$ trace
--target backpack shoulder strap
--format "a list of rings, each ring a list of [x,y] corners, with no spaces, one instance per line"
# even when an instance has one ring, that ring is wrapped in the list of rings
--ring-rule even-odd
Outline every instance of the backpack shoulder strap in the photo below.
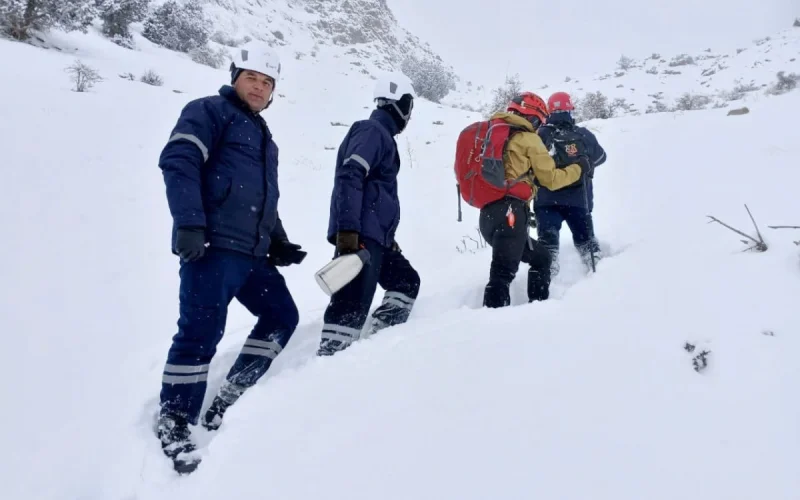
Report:
[[[508,145],[515,134],[521,132],[526,132],[535,133],[523,127],[515,125],[507,124],[509,128],[509,133],[504,144],[503,149],[504,156],[508,146]],[[532,167],[526,171],[519,176],[514,179],[510,181],[508,187],[509,189],[518,183],[528,178],[532,177]]]

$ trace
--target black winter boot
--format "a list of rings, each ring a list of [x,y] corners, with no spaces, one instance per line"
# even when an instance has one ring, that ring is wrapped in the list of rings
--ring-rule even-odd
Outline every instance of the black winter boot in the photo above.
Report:
[[[489,308],[499,308],[509,306],[511,302],[510,299],[510,285],[490,280],[485,289],[483,306]]]
[[[543,301],[549,299],[549,290],[551,278],[550,274],[551,272],[550,268],[548,267],[538,269],[531,267],[528,273],[528,277],[527,290],[529,302],[538,301]]]
[[[163,414],[159,417],[157,428],[157,436],[161,442],[162,450],[166,456],[172,460],[174,465],[174,469],[180,474],[188,474],[194,471],[200,463],[200,458],[196,453],[196,446],[192,441],[188,421],[186,418],[177,415]]]
[[[215,431],[221,426],[223,417],[228,408],[236,402],[246,389],[246,387],[235,384],[226,381],[221,388],[219,393],[214,399],[211,405],[202,418],[202,424],[208,431]]]

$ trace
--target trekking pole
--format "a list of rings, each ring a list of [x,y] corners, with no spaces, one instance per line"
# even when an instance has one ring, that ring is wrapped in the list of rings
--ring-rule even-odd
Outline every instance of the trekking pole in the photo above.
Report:
[[[460,186],[457,182],[457,188],[458,208],[458,216],[457,221],[460,222],[462,221],[461,199],[461,195]]]
[[[591,167],[590,161],[586,157],[587,173],[583,177],[583,186],[585,206],[587,217],[591,217],[591,213],[589,207],[587,181],[588,172]],[[594,247],[596,240],[594,233],[593,223],[591,224],[590,239],[590,251],[592,272],[596,274],[596,266],[595,262],[596,260]]]

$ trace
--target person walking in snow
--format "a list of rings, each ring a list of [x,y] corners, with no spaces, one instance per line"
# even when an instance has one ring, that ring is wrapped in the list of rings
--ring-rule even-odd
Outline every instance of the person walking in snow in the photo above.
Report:
[[[180,317],[163,373],[157,431],[164,453],[172,459],[178,472],[191,472],[199,464],[188,426],[197,423],[204,400],[210,363],[225,329],[228,306],[234,297],[258,319],[220,390],[203,417],[202,424],[211,431],[218,428],[225,410],[262,376],[290,339],[298,323],[298,310],[283,278],[276,267],[300,263],[306,255],[299,245],[290,243],[278,213],[278,150],[268,126],[260,114],[271,104],[281,67],[278,55],[270,47],[239,49],[231,66],[231,85],[222,86],[218,95],[193,100],[184,107],[159,160],[166,188],[166,195],[173,222],[172,252],[180,257]]]
[[[497,112],[490,119],[490,123],[494,120],[502,120],[513,127],[503,153],[503,164],[506,180],[526,185],[525,196],[506,196],[485,206],[480,210],[479,227],[482,236],[492,248],[492,257],[489,281],[484,290],[484,307],[496,308],[510,305],[510,286],[516,275],[521,261],[529,264],[527,290],[529,302],[546,300],[549,296],[551,255],[543,246],[528,236],[529,204],[539,185],[555,190],[580,182],[583,168],[575,163],[559,170],[536,132],[547,117],[547,106],[540,96],[530,92],[524,92],[510,101],[505,112]]]
[[[402,74],[392,74],[377,80],[373,95],[377,105],[368,119],[354,122],[341,144],[338,153],[330,209],[328,241],[336,247],[334,257],[367,249],[370,259],[355,278],[332,296],[324,315],[324,321],[318,355],[327,356],[345,349],[361,335],[378,284],[385,290],[382,304],[373,312],[370,333],[407,321],[420,289],[420,276],[403,254],[394,237],[400,221],[400,206],[397,177],[400,169],[400,161],[395,136],[406,128],[411,117],[415,96],[410,80]]]
[[[593,264],[603,257],[595,236],[592,216],[593,202],[593,193],[592,182],[595,168],[606,161],[606,154],[592,132],[585,128],[576,125],[572,113],[574,106],[569,95],[565,92],[555,92],[548,100],[549,116],[546,123],[539,129],[538,133],[545,145],[552,153],[558,169],[574,163],[579,156],[589,168],[581,183],[554,192],[544,185],[538,192],[534,202],[534,211],[539,241],[547,248],[552,257],[553,272],[558,273],[559,236],[562,222],[566,222],[571,231],[574,243],[588,269],[593,269]]]

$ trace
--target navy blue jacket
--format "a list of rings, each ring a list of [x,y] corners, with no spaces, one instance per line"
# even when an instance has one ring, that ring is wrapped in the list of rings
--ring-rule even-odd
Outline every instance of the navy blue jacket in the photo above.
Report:
[[[329,225],[327,239],[334,244],[337,231],[354,231],[360,233],[362,238],[371,238],[387,248],[392,245],[400,219],[397,177],[401,165],[394,136],[400,131],[388,112],[376,108],[368,120],[361,120],[354,123],[341,143],[337,158],[334,184],[331,200]]]
[[[551,191],[544,187],[539,187],[534,203],[534,208],[553,206],[562,206],[588,208],[590,212],[593,208],[593,188],[592,181],[595,168],[606,161],[606,153],[597,140],[593,133],[586,128],[575,125],[573,118],[567,113],[556,112],[550,115],[546,124],[539,128],[538,133],[548,150],[552,150],[554,142],[558,135],[565,134],[577,136],[582,142],[592,167],[591,171],[583,178],[583,182],[555,191]],[[559,155],[555,153],[554,158],[559,169],[568,166],[559,161]]]
[[[276,209],[279,197],[278,180],[278,149],[264,120],[260,115],[252,112],[231,87],[226,85],[221,88],[218,95],[192,100],[184,108],[159,159],[166,187],[166,194],[173,221],[173,253],[177,229],[185,227],[201,227],[206,229],[206,240],[213,247],[232,250],[260,257],[266,256],[272,239],[287,239]]]

